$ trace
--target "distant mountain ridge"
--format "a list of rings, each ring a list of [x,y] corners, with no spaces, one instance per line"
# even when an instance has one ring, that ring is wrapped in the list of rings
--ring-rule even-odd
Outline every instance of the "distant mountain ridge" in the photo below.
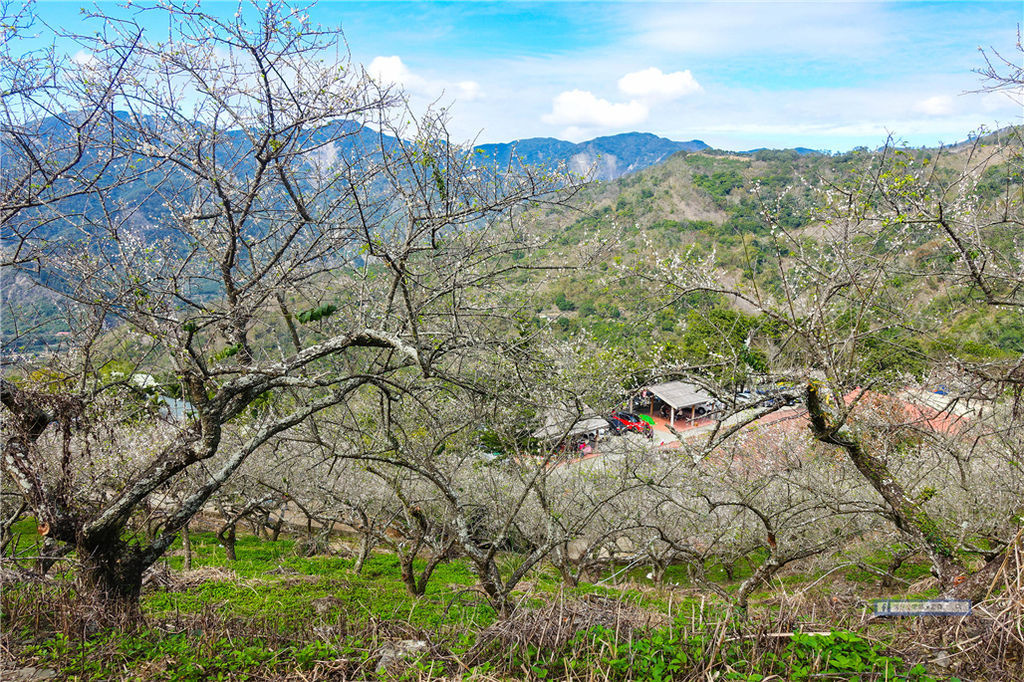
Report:
[[[476,151],[492,162],[502,165],[541,165],[565,163],[570,171],[584,174],[595,180],[610,180],[658,164],[679,151],[700,151],[712,148],[701,140],[675,141],[648,133],[632,132],[597,138],[579,143],[574,143],[554,138],[530,138],[504,143],[493,143],[476,146]]]
[[[823,154],[828,155],[830,152],[798,146],[790,149],[795,152],[802,155],[811,154]],[[743,155],[751,155],[765,151],[778,151],[775,148],[763,147],[747,150],[736,153]]]

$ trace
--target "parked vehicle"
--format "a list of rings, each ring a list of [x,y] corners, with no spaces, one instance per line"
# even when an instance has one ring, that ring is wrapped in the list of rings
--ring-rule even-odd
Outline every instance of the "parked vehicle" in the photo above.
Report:
[[[796,405],[799,401],[791,395],[783,397],[782,394],[789,389],[793,389],[795,385],[791,382],[781,381],[771,385],[760,386],[755,389],[757,394],[761,396],[764,396],[768,399],[763,399],[761,404],[767,407],[773,407],[780,401],[784,401],[785,406],[791,406]]]
[[[702,416],[715,420],[720,420],[728,414],[731,406],[718,399],[705,403],[705,411]]]
[[[628,412],[614,411],[606,418],[611,428],[612,432],[618,435],[631,431],[653,438],[653,430],[650,424],[640,419],[638,415]]]
[[[750,403],[754,401],[754,395],[747,391],[740,391],[735,394],[735,400],[737,404],[741,405],[745,405]]]
[[[776,406],[777,399],[773,397],[776,391],[774,385],[758,385],[753,388],[751,392],[751,403],[758,408],[766,407],[770,408]]]

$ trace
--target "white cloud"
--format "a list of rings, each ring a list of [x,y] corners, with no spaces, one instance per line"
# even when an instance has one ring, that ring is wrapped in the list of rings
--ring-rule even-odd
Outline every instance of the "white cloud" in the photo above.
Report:
[[[857,55],[883,44],[887,36],[885,25],[886,10],[868,3],[810,3],[746,2],[741,5],[730,3],[668,3],[653,5],[650,12],[637,12],[628,20],[640,35],[640,44],[669,52],[702,55],[731,55],[765,53],[804,54],[819,57],[824,54],[844,54]]]
[[[835,149],[883,144],[889,132],[915,145],[960,141],[980,124],[1019,123],[1023,115],[1018,93],[970,93],[982,86],[970,70],[974,45],[997,41],[991,29],[962,31],[960,26],[940,27],[944,14],[915,4],[893,12],[889,3],[743,3],[741,12],[734,3],[671,3],[609,5],[600,25],[616,27],[606,42],[574,46],[571,42],[550,51],[508,49],[474,59],[446,48],[430,57],[401,42],[379,41],[364,61],[382,54],[374,70],[397,79],[425,78],[406,87],[410,93],[426,79],[447,79],[447,98],[458,99],[452,116],[453,136],[492,141],[548,135],[576,141],[627,130],[642,130],[679,140],[700,139],[729,150],[782,145]],[[958,42],[971,42],[966,53],[948,56]],[[686,94],[686,68],[699,90]],[[970,20],[970,12],[955,10],[956,17]],[[417,100],[435,101],[435,97],[417,95]],[[928,30],[939,40],[927,41]]]
[[[688,95],[703,92],[703,89],[689,70],[666,73],[655,67],[651,67],[644,70],[628,73],[618,80],[618,87],[620,91],[629,96],[638,98],[672,100]]]
[[[1016,118],[1021,118],[1021,107],[1024,102],[1024,87],[1016,87],[997,92],[986,93],[980,99],[980,106],[983,111],[989,113],[998,112],[1008,110],[1013,107],[1013,113],[1016,113]]]
[[[947,95],[937,95],[922,100],[916,103],[913,108],[916,111],[927,115],[936,116],[948,115],[954,112],[954,103],[953,98]]]
[[[703,90],[689,70],[665,73],[654,66],[646,69],[625,74],[618,81],[618,89],[630,98],[626,102],[614,102],[597,96],[588,90],[578,89],[563,91],[553,99],[551,112],[540,117],[544,123],[566,127],[561,134],[571,139],[580,139],[595,129],[629,128],[645,123],[651,115],[651,107],[657,103],[674,100]]]
[[[72,58],[73,62],[82,67],[89,68],[95,68],[98,64],[98,60],[93,53],[85,50],[78,50]]]
[[[455,82],[428,79],[412,72],[398,55],[375,57],[366,68],[367,73],[374,79],[383,84],[396,84],[412,94],[433,98],[446,94],[454,96],[459,100],[468,101],[477,99],[482,96],[481,88],[477,82],[470,80]]]
[[[395,83],[401,85],[407,85],[409,80],[414,77],[399,56],[379,56],[374,58],[366,68],[368,74],[374,79],[383,83]]]
[[[480,85],[474,81],[466,80],[468,81],[461,81],[456,84],[458,95],[458,99],[463,100],[474,100],[481,96],[481,92]]]
[[[697,138],[724,149],[749,149],[762,146],[779,147],[801,146],[819,149],[845,150],[857,146],[876,147],[884,143],[890,134],[901,144],[934,146],[940,143],[952,144],[964,139],[982,123],[992,128],[997,118],[1005,123],[1021,117],[1019,104],[1014,117],[1010,108],[998,110],[999,117],[982,112],[978,103],[983,95],[948,95],[949,101],[929,103],[932,112],[950,105],[952,111],[943,115],[919,110],[919,105],[945,91],[958,87],[960,83],[922,82],[919,77],[887,87],[818,88],[809,90],[765,91],[717,87],[705,96],[688,102],[685,109],[666,107],[653,110],[646,129],[673,139]],[[970,84],[969,73],[963,81]]]
[[[577,126],[569,126],[560,133],[560,138],[573,142],[581,142],[592,136],[592,132],[588,129]]]
[[[635,125],[644,122],[650,113],[647,105],[635,100],[625,103],[613,103],[597,97],[592,92],[575,89],[561,93],[553,100],[551,113],[545,115],[541,118],[545,123],[578,127],[587,126],[602,128],[611,128]]]

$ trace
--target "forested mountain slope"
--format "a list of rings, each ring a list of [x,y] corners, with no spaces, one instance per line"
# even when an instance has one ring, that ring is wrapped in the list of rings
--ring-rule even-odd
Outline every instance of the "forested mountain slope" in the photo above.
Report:
[[[508,143],[479,145],[476,149],[486,159],[492,159],[496,164],[555,165],[562,163],[567,165],[570,170],[594,180],[610,180],[660,163],[678,151],[696,151],[710,149],[709,145],[699,140],[684,142],[673,141],[650,134],[633,132],[597,138],[576,144],[552,138],[529,138]]]
[[[756,307],[734,297],[729,301],[711,294],[678,298],[670,287],[653,281],[658,260],[675,259],[718,274],[723,290],[746,283],[769,293],[789,267],[785,256],[804,246],[818,250],[844,237],[835,233],[836,211],[854,210],[837,204],[863,196],[872,209],[885,210],[885,199],[867,198],[872,189],[899,179],[911,190],[931,193],[922,203],[957,199],[960,205],[970,204],[977,219],[995,224],[1020,218],[1021,167],[1013,142],[1020,131],[1007,129],[948,148],[859,150],[839,155],[760,150],[745,155],[710,151],[677,154],[660,164],[609,183],[595,183],[579,197],[579,210],[560,210],[545,216],[566,254],[581,244],[601,243],[606,251],[592,267],[548,284],[548,301],[538,308],[538,316],[571,334],[581,329],[615,344],[624,344],[641,357],[683,361],[706,357],[708,350],[701,339],[694,304],[722,309],[716,315],[737,316],[734,342],[748,340]],[[978,295],[973,283],[964,281],[949,258],[946,243],[926,224],[910,223],[899,243],[902,277],[894,274],[885,283],[921,311],[920,326],[897,334],[914,348],[917,344],[964,347],[979,357],[996,357],[1024,352],[1024,320],[1015,309],[972,306]],[[889,365],[906,361],[906,351],[889,354]],[[929,277],[914,277],[927,269]],[[896,248],[894,242],[877,248]]]

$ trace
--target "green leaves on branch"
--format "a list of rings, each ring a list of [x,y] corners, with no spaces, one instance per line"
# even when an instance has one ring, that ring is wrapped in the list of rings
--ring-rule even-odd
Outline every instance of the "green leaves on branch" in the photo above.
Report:
[[[241,350],[242,346],[241,344],[233,344],[226,347],[212,356],[214,361],[218,361],[226,359],[235,355]]]
[[[329,317],[337,311],[337,306],[332,304],[321,304],[323,305],[300,312],[296,317],[299,322],[303,324],[319,321]]]
[[[437,159],[430,150],[424,150],[414,155],[414,160],[430,170],[432,179],[441,202],[447,203],[449,194],[446,180]]]

